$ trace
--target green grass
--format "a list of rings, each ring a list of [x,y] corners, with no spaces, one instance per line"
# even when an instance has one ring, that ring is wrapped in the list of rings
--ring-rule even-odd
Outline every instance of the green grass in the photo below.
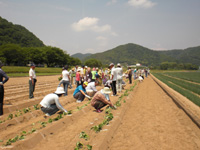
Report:
[[[182,86],[185,86],[184,83],[185,85],[184,81],[180,81],[175,79],[172,80],[172,78],[167,77],[163,75],[161,74],[163,73],[153,73],[154,76],[166,84],[170,87],[178,92],[189,99],[190,100],[197,105],[200,106],[200,97],[192,93],[191,89],[193,89],[192,85],[190,85],[187,83],[188,84],[187,88],[183,89],[185,87]],[[183,88],[180,88],[180,86],[183,87]],[[186,89],[188,90],[185,90]]]
[[[4,66],[3,65],[2,70],[6,72],[6,74],[10,77],[22,77],[29,76],[29,71],[30,67],[26,67],[12,66]],[[48,68],[44,67],[43,69],[43,67],[39,68],[41,67],[36,67],[35,70],[37,76],[48,75],[57,75],[61,74],[62,70],[61,68]]]

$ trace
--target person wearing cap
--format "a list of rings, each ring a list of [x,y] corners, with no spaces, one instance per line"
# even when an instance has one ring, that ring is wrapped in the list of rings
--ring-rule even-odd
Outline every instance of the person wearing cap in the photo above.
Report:
[[[97,91],[96,86],[100,84],[99,83],[98,81],[94,81],[96,82],[92,82],[88,83],[87,88],[86,86],[86,91],[87,95],[92,96],[90,97],[94,96],[94,95]]]
[[[73,94],[73,96],[77,101],[75,102],[79,103],[83,101],[86,96],[89,100],[90,99],[92,98],[86,94],[86,88],[88,84],[89,83],[85,81],[83,84],[78,86],[75,90]]]
[[[35,91],[35,86],[37,81],[36,76],[35,69],[35,65],[33,64],[31,64],[29,72],[29,97],[30,99],[34,98],[33,92]]]
[[[91,101],[91,106],[92,106],[97,110],[95,111],[99,113],[101,112],[101,108],[102,108],[107,105],[111,106],[112,108],[113,106],[113,105],[111,101],[110,100],[109,95],[111,92],[109,88],[108,87],[104,87],[103,89],[97,92],[94,96]]]
[[[117,73],[113,63],[112,62],[109,66],[109,67],[111,71],[111,75],[110,79],[112,80],[112,85],[111,83],[113,93],[114,94],[110,96],[117,96],[116,83],[117,77]]]
[[[117,65],[117,68],[114,70],[116,70],[117,78],[116,82],[117,84],[117,92],[118,90],[121,94],[122,90],[122,81],[123,75],[123,71],[119,62]]]
[[[3,64],[0,60],[0,116],[3,115],[3,106],[4,92],[4,85],[9,79],[9,78],[3,70],[1,69],[3,65]],[[4,80],[2,79],[5,78]]]
[[[46,116],[50,116],[54,114],[58,111],[60,110],[67,113],[67,110],[63,108],[59,101],[59,97],[61,97],[65,92],[63,88],[64,87],[58,87],[56,91],[53,93],[46,95],[40,103],[41,107],[41,109],[45,114]]]

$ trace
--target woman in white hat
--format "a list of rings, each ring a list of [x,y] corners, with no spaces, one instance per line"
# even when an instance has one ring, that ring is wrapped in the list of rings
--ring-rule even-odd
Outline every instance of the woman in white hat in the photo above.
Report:
[[[54,114],[58,111],[60,110],[67,113],[67,110],[63,108],[59,101],[59,97],[61,97],[65,92],[63,88],[64,87],[58,87],[56,91],[53,93],[46,95],[40,103],[41,107],[41,109],[45,114],[46,116],[50,116]]]
[[[101,108],[102,108],[108,104],[109,106],[113,107],[113,105],[111,101],[110,100],[109,95],[111,92],[109,88],[107,87],[103,87],[105,88],[97,92],[94,96],[91,101],[91,105],[97,110],[95,111],[99,113],[101,112]]]

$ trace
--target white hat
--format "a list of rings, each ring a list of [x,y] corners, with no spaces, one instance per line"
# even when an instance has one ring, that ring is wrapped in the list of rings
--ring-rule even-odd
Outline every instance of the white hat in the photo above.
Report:
[[[109,67],[114,66],[114,63],[110,63]]]
[[[120,67],[122,65],[119,63],[116,65]]]
[[[57,94],[64,94],[65,92],[63,87],[58,87],[56,91],[54,92]]]
[[[110,94],[111,92],[111,90],[107,87],[105,87],[100,91],[105,94]]]
[[[81,67],[78,67],[77,71],[81,71]]]

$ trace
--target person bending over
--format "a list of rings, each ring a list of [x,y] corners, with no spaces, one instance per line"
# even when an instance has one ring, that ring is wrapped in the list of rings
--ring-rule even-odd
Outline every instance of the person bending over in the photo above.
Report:
[[[90,97],[94,96],[94,95],[97,91],[96,86],[100,84],[99,83],[98,81],[94,81],[96,82],[92,82],[88,83],[88,87],[87,85],[86,90],[87,95],[92,96]]]
[[[113,105],[111,101],[110,100],[109,95],[111,92],[109,88],[107,87],[103,87],[105,88],[97,92],[94,96],[91,101],[91,105],[97,110],[95,111],[99,113],[101,112],[101,108],[102,108],[107,105],[111,106],[112,108],[113,106]]]
[[[59,101],[59,97],[61,97],[65,92],[63,88],[64,87],[58,87],[56,91],[53,93],[46,95],[40,103],[41,107],[41,109],[45,114],[46,116],[50,116],[54,114],[58,111],[60,110],[67,113],[67,110],[63,108]]]
[[[78,86],[75,90],[73,94],[73,96],[77,101],[75,102],[80,103],[85,99],[83,98],[87,97],[89,99],[91,99],[91,97],[86,94],[86,88],[88,84],[89,83],[85,81],[84,83],[83,81],[83,84]]]

